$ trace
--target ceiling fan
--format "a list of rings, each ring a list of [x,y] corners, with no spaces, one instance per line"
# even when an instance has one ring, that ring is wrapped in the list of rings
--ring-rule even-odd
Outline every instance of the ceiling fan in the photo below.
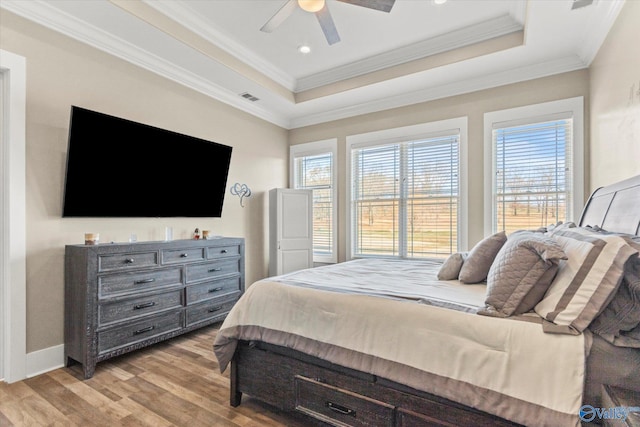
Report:
[[[287,0],[283,6],[268,20],[260,30],[267,33],[271,32],[286,20],[294,11],[298,7],[308,12],[315,14],[323,31],[327,42],[331,45],[340,41],[340,39],[332,17],[326,4],[325,0]],[[345,3],[386,12],[390,12],[396,0],[337,0]]]

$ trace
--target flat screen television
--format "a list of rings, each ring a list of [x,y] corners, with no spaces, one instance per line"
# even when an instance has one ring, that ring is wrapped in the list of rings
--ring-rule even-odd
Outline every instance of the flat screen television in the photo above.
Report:
[[[229,146],[89,110],[72,105],[71,111],[62,217],[221,217],[232,150]]]

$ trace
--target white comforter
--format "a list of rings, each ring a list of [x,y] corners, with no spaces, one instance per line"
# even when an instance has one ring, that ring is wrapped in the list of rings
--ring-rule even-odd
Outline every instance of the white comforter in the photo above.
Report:
[[[438,263],[403,261],[360,260],[259,281],[252,285],[226,318],[217,336],[214,349],[223,371],[231,359],[237,340],[258,340],[289,347],[344,366],[377,375],[523,424],[536,425],[578,425],[578,413],[581,405],[585,370],[585,336],[545,334],[539,323],[488,317],[416,302],[434,301],[464,308],[482,305],[484,298],[483,285],[463,285],[457,282],[433,281]],[[295,281],[303,286],[292,286]]]

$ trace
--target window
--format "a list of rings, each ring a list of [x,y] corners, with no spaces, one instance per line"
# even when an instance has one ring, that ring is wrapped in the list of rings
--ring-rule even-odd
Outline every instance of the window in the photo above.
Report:
[[[335,163],[337,147],[337,141],[333,140],[322,141],[292,146],[290,150],[291,160],[291,171],[292,187],[299,189],[313,189],[313,240],[314,262],[325,263],[332,263],[337,262],[336,237],[336,183]]]
[[[491,233],[504,230],[510,232],[521,229],[533,229],[558,222],[574,221],[582,205],[582,98],[559,101],[495,113],[489,113],[485,116],[486,136],[490,145],[487,150],[490,154],[490,183],[485,187],[491,190],[490,211],[490,228],[486,233]]]
[[[354,137],[349,145],[351,196],[350,201],[351,253],[352,257],[383,256],[410,258],[443,257],[459,250],[462,224],[461,205],[463,198],[461,190],[461,127],[441,131],[444,124],[453,124],[448,121],[396,130],[364,136],[364,142],[358,142],[363,136]],[[398,133],[398,137],[388,138],[389,132]],[[425,130],[419,134],[410,134],[417,130]],[[466,118],[463,122],[466,131]]]

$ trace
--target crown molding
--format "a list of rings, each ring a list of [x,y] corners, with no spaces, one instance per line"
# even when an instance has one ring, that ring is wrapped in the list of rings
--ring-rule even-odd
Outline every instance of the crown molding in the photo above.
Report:
[[[509,13],[514,20],[520,24],[525,25],[527,13],[528,4],[529,0],[521,0],[519,1],[514,1],[510,2],[510,11]]]
[[[174,0],[141,0],[147,5],[170,18],[186,28],[197,34],[212,44],[222,49],[229,54],[273,80],[293,92],[296,85],[295,79],[290,75],[254,53],[243,45],[234,41],[225,34],[213,28],[209,22],[205,20],[185,2],[177,2]]]
[[[512,16],[507,14],[502,16],[491,19],[444,34],[427,39],[390,51],[305,77],[298,79],[295,91],[301,92],[345,80],[437,54],[509,34],[514,32],[523,30],[523,25],[514,20]]]
[[[0,7],[48,28],[147,70],[206,95],[247,113],[282,127],[288,127],[288,119],[264,109],[259,105],[250,103],[236,94],[173,63],[161,58],[126,41],[78,19],[67,13],[41,0],[1,0]]]
[[[601,18],[596,21],[589,29],[586,35],[579,54],[581,59],[588,65],[594,60],[609,31],[612,27],[626,0],[609,0],[605,1],[600,1],[594,6],[605,8],[600,15]]]
[[[297,117],[292,119],[289,124],[289,130],[336,120],[407,106],[496,87],[587,68],[589,66],[575,55],[554,60],[529,65],[486,75],[480,77],[457,81],[452,83],[401,94],[383,99],[331,110],[326,112]]]
[[[297,80],[271,63],[264,60],[249,49],[233,40],[223,33],[215,29],[186,3],[179,3],[169,0],[141,0],[146,4],[174,20],[248,65],[292,91],[300,92],[330,84],[433,55],[515,32],[523,29],[526,1],[514,1],[511,13],[469,26],[447,34],[438,36],[398,49],[298,79]]]
[[[602,1],[598,4],[607,4],[607,18],[595,28],[582,54],[516,68],[443,85],[400,94],[382,99],[330,110],[325,112],[294,116],[269,110],[260,103],[250,103],[236,94],[208,80],[98,28],[80,20],[42,0],[1,0],[0,7],[46,27],[178,83],[244,112],[286,129],[293,129],[411,105],[443,98],[580,69],[588,67],[623,5],[624,0],[611,0],[611,4]],[[500,18],[505,32],[522,29],[522,25],[511,19]],[[452,37],[440,41],[450,43],[446,49],[455,48],[456,40],[464,43],[464,37]],[[467,28],[458,36],[478,37]],[[484,33],[487,38],[498,36],[501,32],[492,32],[490,28]],[[395,58],[382,58],[371,61],[385,60],[393,62]]]

